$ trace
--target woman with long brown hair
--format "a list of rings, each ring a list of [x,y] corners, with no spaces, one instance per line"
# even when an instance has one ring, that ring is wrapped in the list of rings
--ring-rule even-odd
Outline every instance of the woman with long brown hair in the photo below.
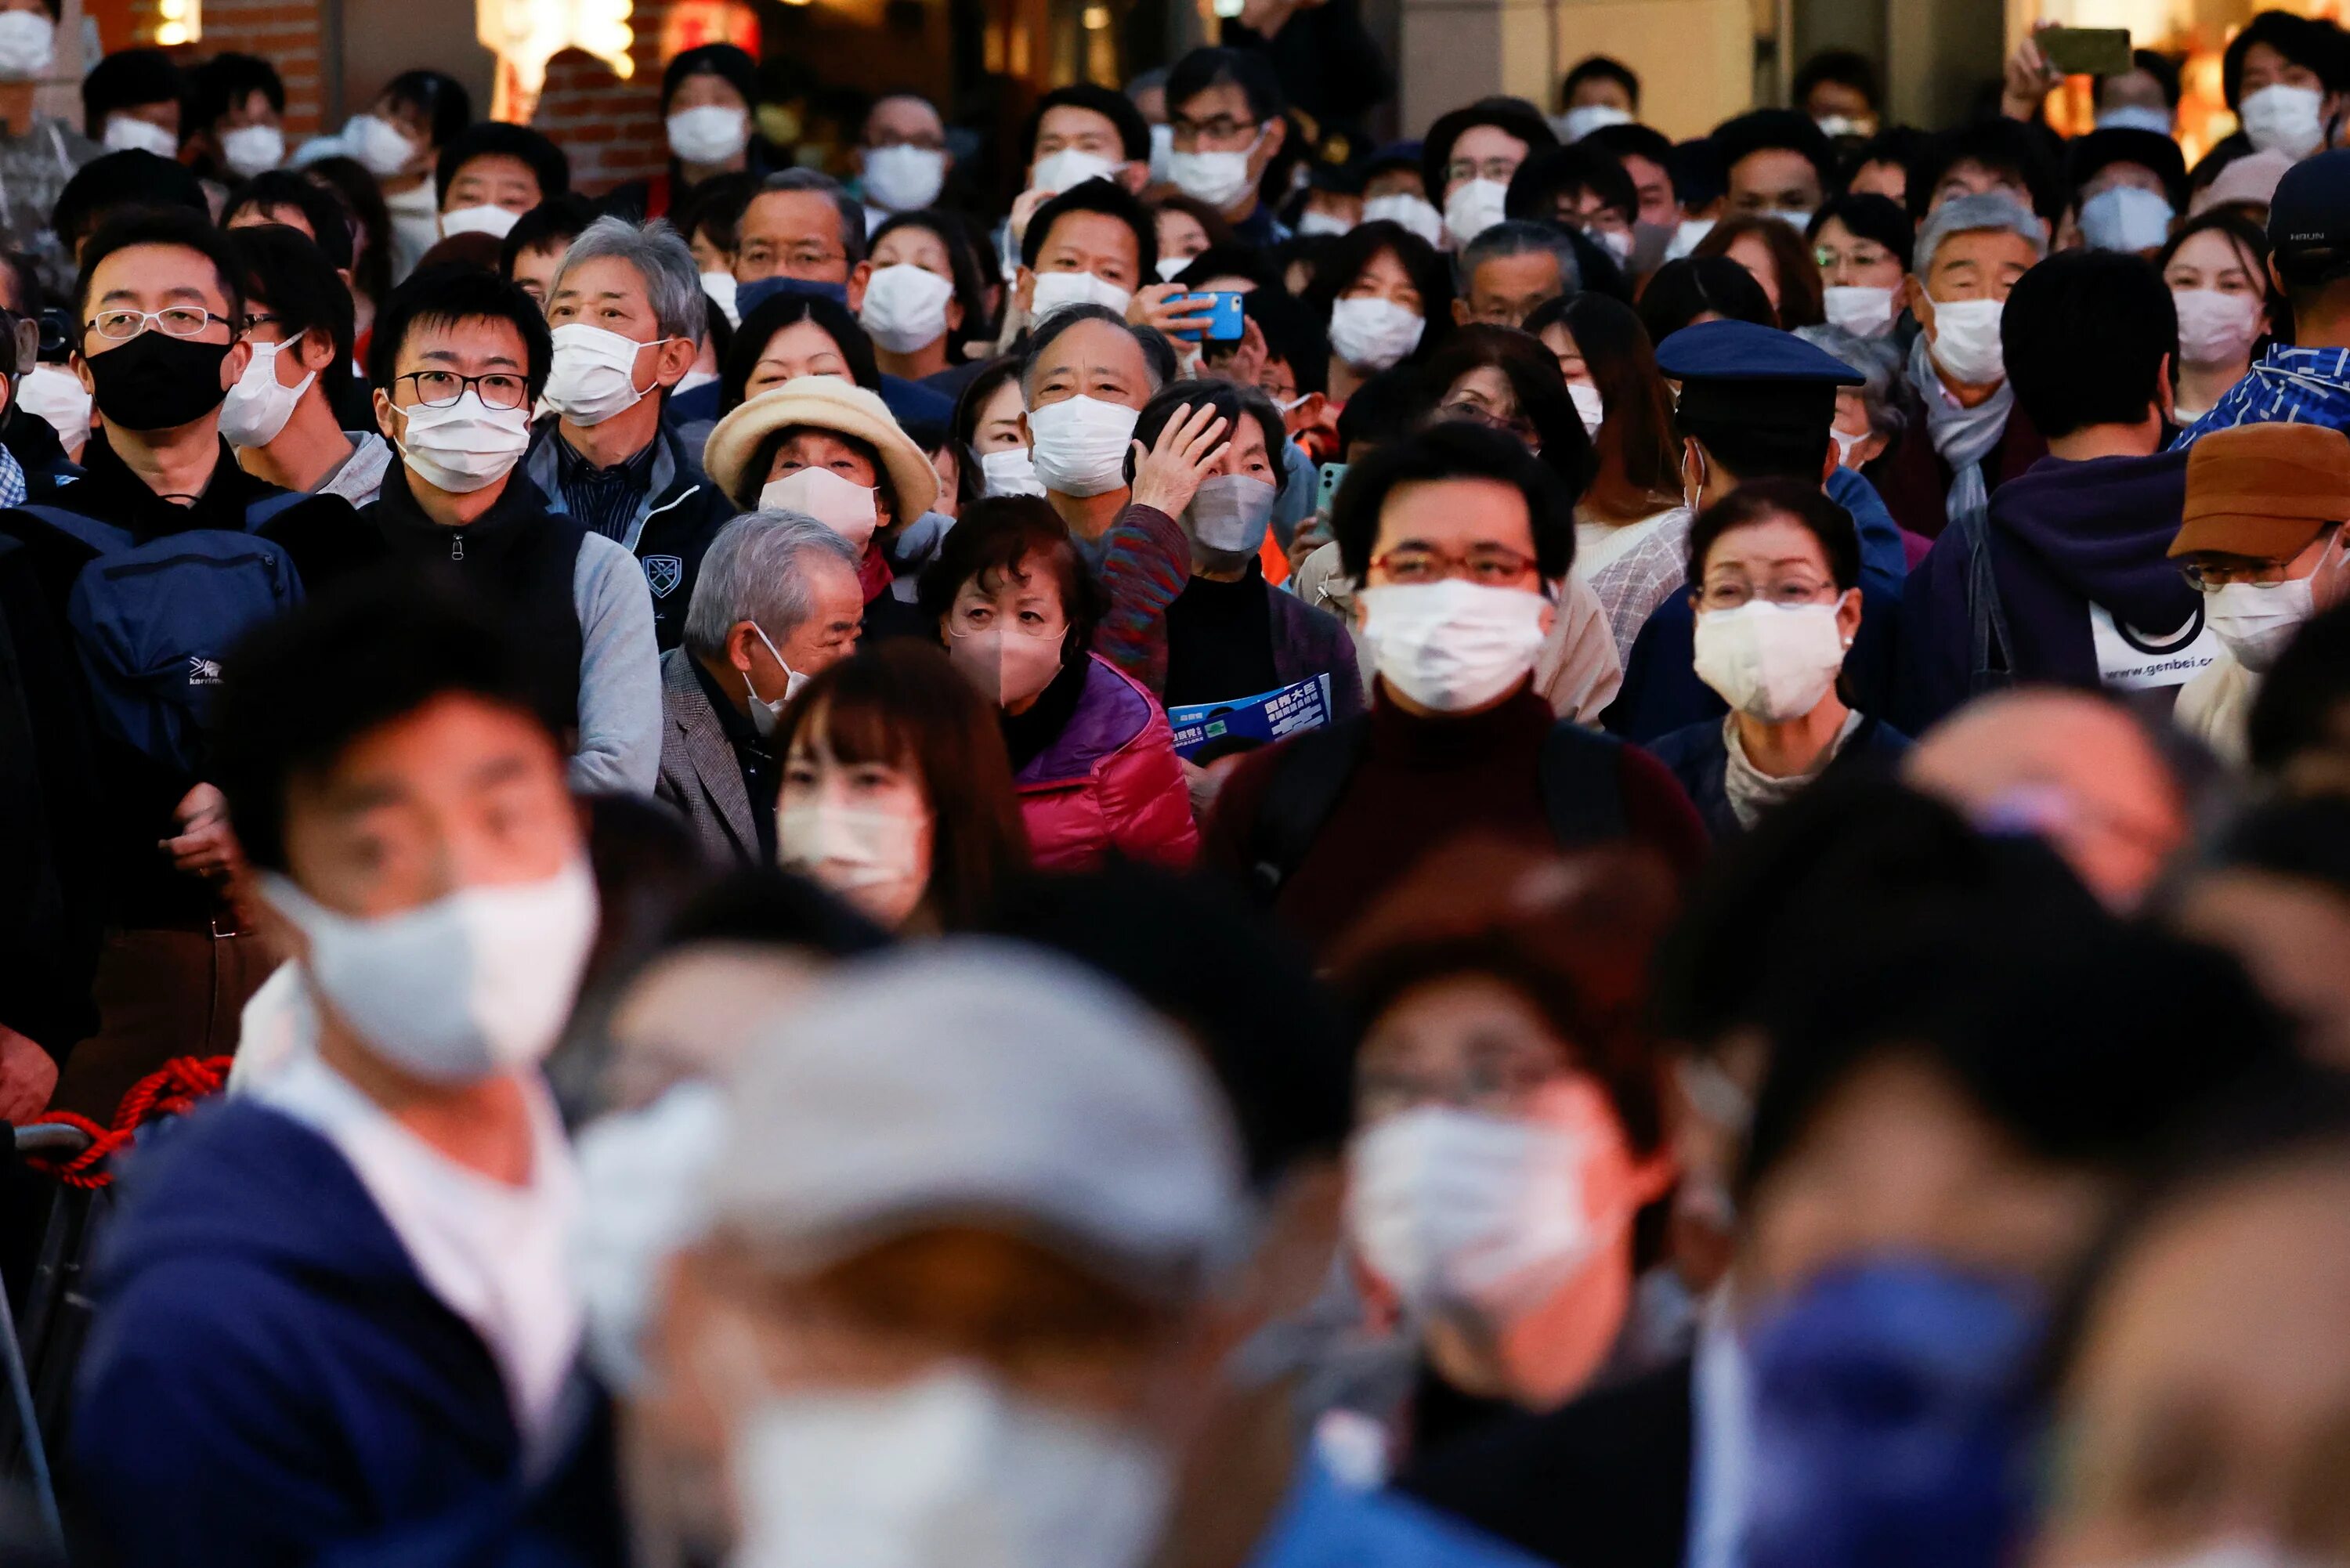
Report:
[[[1555,354],[1587,426],[1596,401],[1599,415],[1593,441],[1595,475],[1576,506],[1575,572],[1596,591],[1607,611],[1619,658],[1627,659],[1630,645],[1647,617],[1682,581],[1689,514],[1682,498],[1669,390],[1659,370],[1647,332],[1631,308],[1589,291],[1542,306],[1525,325]]]
[[[782,715],[771,745],[783,761],[777,825],[778,858],[785,868],[813,877],[889,929],[918,935],[968,929],[986,915],[1000,887],[1028,866],[1027,846],[1009,762],[994,711],[936,648],[899,639],[861,651],[812,677]]]

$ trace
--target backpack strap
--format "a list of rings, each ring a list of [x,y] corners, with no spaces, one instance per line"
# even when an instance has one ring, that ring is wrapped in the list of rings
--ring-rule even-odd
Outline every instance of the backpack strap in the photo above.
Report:
[[[1364,715],[1297,734],[1281,744],[1264,794],[1248,836],[1249,879],[1253,895],[1261,907],[1270,908],[1285,882],[1305,858],[1320,829],[1331,815],[1368,747],[1370,715]]]
[[[1545,737],[1538,763],[1538,777],[1546,819],[1560,847],[1572,848],[1622,838],[1627,831],[1620,769],[1623,747],[1621,740],[1563,720]]]
[[[15,510],[33,517],[101,556],[133,546],[138,541],[130,530],[57,506],[27,504]]]
[[[1987,516],[1970,516],[1952,524],[1964,530],[1960,542],[1965,553],[1964,587],[1970,629],[1970,661],[1968,692],[1970,696],[2010,686],[2014,680],[2011,639],[1989,544],[1990,531]]]
[[[286,491],[249,504],[244,517],[245,532],[255,535],[270,522],[292,507],[312,498],[307,492]]]

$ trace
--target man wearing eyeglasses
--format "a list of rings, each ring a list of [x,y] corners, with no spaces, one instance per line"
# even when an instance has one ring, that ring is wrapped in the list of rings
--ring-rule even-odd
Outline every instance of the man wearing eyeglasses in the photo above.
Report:
[[[751,286],[779,279],[795,292],[818,293],[846,306],[847,279],[857,262],[864,259],[866,225],[863,207],[835,181],[813,170],[789,169],[769,176],[746,205],[739,225],[734,275],[740,287],[736,303],[745,317],[772,291],[755,291]]]
[[[2350,506],[2350,436],[2326,425],[2275,421],[2213,431],[2189,450],[2181,526],[2167,553],[2202,595],[2204,621],[2222,646],[2213,661],[2180,687],[2173,714],[2176,722],[2236,767],[2247,764],[2247,721],[2266,673],[2307,621],[2350,596],[2343,520]]]
[[[1573,496],[1553,471],[1513,437],[1478,424],[1447,421],[1378,449],[1350,470],[1335,503],[1334,527],[1346,573],[1360,584],[1356,617],[1378,672],[1371,713],[1295,736],[1246,758],[1225,784],[1210,826],[1207,853],[1246,878],[1285,926],[1317,948],[1326,946],[1437,844],[1473,832],[1546,848],[1626,840],[1652,847],[1680,873],[1692,872],[1705,853],[1706,832],[1683,790],[1646,752],[1555,718],[1546,701],[1530,688],[1535,659],[1555,613],[1554,585],[1566,576],[1574,553]]]
[[[1289,239],[1289,233],[1260,198],[1260,185],[1267,167],[1278,157],[1288,131],[1284,103],[1272,67],[1259,52],[1210,47],[1191,51],[1170,72],[1166,94],[1172,132],[1170,177],[1183,193],[1219,210],[1244,244],[1264,248]]]
[[[379,429],[403,461],[386,474],[379,499],[362,514],[394,558],[465,579],[502,610],[542,655],[547,711],[567,741],[570,783],[580,793],[652,794],[659,769],[661,694],[652,607],[645,572],[623,545],[551,508],[537,488],[516,470],[531,437],[530,412],[548,377],[553,348],[546,322],[525,293],[495,275],[454,265],[421,271],[394,291],[378,315],[368,364]]]
[[[44,705],[73,704],[88,752],[47,749],[29,761],[58,784],[45,793],[46,821],[14,826],[46,836],[61,900],[36,926],[31,961],[0,974],[0,1115],[19,1122],[53,1102],[105,1121],[131,1083],[172,1057],[233,1051],[240,1007],[273,962],[243,928],[226,893],[237,859],[219,793],[206,779],[205,720],[221,659],[244,633],[367,556],[346,501],[295,494],[240,469],[219,431],[222,403],[252,352],[235,328],[245,308],[234,259],[223,234],[196,213],[150,209],[109,222],[87,244],[74,301],[74,371],[93,398],[101,427],[84,448],[81,470],[26,506],[23,481],[0,488],[0,589],[10,650]]]

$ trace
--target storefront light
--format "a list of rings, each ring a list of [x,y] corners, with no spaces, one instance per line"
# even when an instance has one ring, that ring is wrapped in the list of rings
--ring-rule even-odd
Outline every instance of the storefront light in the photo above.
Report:
[[[172,47],[196,42],[202,37],[202,0],[159,0],[157,10],[159,19],[154,36],[158,46]]]

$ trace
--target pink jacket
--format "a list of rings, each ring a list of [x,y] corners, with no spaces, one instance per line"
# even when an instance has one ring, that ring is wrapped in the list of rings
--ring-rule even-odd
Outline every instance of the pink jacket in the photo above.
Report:
[[[1164,711],[1146,688],[1096,655],[1076,708],[1059,736],[1014,777],[1034,862],[1040,870],[1080,870],[1097,866],[1113,851],[1125,857],[1179,869],[1191,866],[1200,840],[1184,775]]]

